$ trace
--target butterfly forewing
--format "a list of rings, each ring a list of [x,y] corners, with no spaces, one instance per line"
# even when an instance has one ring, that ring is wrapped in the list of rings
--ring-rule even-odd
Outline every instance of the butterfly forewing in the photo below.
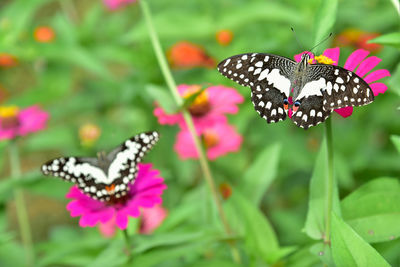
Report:
[[[287,98],[290,92],[290,77],[295,65],[294,61],[286,58],[271,54],[255,53],[249,53],[234,56],[224,60],[218,65],[218,69],[221,74],[241,85],[250,87],[252,91],[252,101],[256,111],[269,123],[283,120],[287,117],[283,107],[283,100]]]
[[[158,141],[159,137],[158,132],[147,132],[135,136],[129,139],[109,153],[106,157],[96,158],[67,157],[54,159],[42,165],[42,172],[46,175],[51,175],[75,183],[81,191],[93,198],[103,201],[109,201],[110,197],[119,198],[125,195],[129,189],[128,184],[132,182],[136,177],[137,173],[137,165],[143,157],[153,146]]]
[[[325,110],[331,110],[351,106],[361,106],[373,102],[374,98],[373,92],[368,83],[356,74],[339,66],[327,65],[318,65],[310,65],[310,71],[320,76],[323,76],[326,80],[326,88],[322,92],[324,99],[323,105]]]

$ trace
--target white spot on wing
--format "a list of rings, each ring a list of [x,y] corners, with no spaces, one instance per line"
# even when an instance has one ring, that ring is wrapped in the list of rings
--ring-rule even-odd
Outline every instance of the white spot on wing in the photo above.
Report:
[[[291,81],[284,76],[280,74],[279,69],[273,69],[270,73],[268,69],[264,69],[266,70],[262,71],[258,79],[259,80],[267,79],[268,83],[271,84],[281,92],[285,94],[287,97],[289,94]]]
[[[325,78],[321,77],[319,80],[313,81],[306,83],[300,93],[297,97],[296,100],[300,99],[304,97],[308,97],[313,95],[322,96],[321,90],[327,88],[327,84]]]

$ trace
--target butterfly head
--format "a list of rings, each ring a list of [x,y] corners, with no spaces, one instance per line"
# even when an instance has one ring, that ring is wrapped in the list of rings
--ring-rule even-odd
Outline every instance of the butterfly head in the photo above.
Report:
[[[301,69],[305,69],[307,65],[308,65],[311,58],[311,57],[309,53],[305,53],[303,54],[302,54],[300,63],[300,67]]]

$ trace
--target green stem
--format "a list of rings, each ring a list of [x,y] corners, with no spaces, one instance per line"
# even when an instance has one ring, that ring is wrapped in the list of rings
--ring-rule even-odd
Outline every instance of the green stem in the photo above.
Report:
[[[324,243],[330,244],[330,238],[331,218],[333,202],[334,180],[333,157],[332,133],[331,118],[328,118],[325,123],[325,129],[327,144],[327,148],[328,172],[326,185],[327,191],[326,205],[325,224],[325,230]]]
[[[182,112],[185,122],[192,137],[199,156],[199,162],[206,181],[209,187],[219,215],[225,231],[229,235],[233,234],[225,215],[216,187],[206,156],[205,152],[197,135],[192,118],[187,110],[183,110]],[[139,3],[143,13],[152,44],[154,50],[163,75],[170,91],[178,107],[183,106],[183,101],[178,91],[167,62],[164,55],[162,48],[153,24],[149,8],[147,3],[145,0],[141,0]],[[235,246],[231,245],[233,259],[238,263],[240,262],[240,256]]]
[[[21,237],[24,247],[26,255],[26,262],[27,266],[33,266],[34,260],[33,244],[27,209],[25,203],[23,192],[21,189],[15,189],[14,194],[16,209],[18,224]],[[20,161],[19,157],[18,148],[15,139],[10,144],[9,148],[10,158],[10,162],[11,174],[12,178],[17,180],[21,178],[21,174]]]
[[[130,240],[127,229],[126,229],[122,230],[122,232],[124,237],[126,248],[125,246],[127,257],[128,255],[128,262],[131,262],[132,258],[131,247]]]

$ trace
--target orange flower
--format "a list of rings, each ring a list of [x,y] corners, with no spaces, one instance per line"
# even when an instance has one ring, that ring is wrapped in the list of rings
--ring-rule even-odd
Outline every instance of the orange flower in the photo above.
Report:
[[[372,33],[363,31],[358,29],[351,28],[345,30],[336,37],[334,43],[338,46],[352,46],[356,48],[359,48],[367,50],[373,52],[377,52],[381,50],[382,46],[378,44],[371,44],[367,43],[368,41],[369,40],[375,38],[381,34],[377,33]]]
[[[18,61],[16,57],[10,54],[6,53],[0,53],[0,67],[4,68],[8,68],[13,67],[17,65]]]
[[[232,188],[228,183],[224,182],[219,185],[219,190],[223,198],[224,199],[226,200],[231,196],[232,192]]]
[[[55,34],[54,30],[50,27],[44,26],[39,26],[41,27],[37,27],[34,32],[34,37],[37,42],[44,43],[48,43],[52,42],[55,38]]]
[[[175,68],[185,68],[202,67],[215,68],[216,64],[215,60],[211,57],[207,55],[203,48],[195,44],[186,41],[182,41],[177,43],[170,48],[167,53],[167,57],[171,65]]]
[[[223,46],[226,46],[230,44],[233,38],[233,34],[232,31],[228,30],[221,30],[216,33],[216,39],[219,44]]]

